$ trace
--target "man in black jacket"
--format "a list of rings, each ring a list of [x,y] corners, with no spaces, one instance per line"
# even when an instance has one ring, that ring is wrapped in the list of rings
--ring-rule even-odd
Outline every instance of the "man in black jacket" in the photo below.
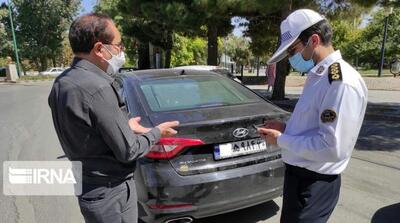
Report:
[[[137,198],[133,175],[137,159],[145,155],[160,138],[175,135],[176,131],[172,128],[178,125],[178,121],[165,122],[152,129],[145,128],[139,124],[140,117],[129,119],[126,113],[121,110],[115,88],[114,79],[111,75],[117,72],[125,60],[120,34],[113,22],[109,17],[97,14],[89,14],[80,17],[71,24],[69,35],[69,40],[75,56],[72,66],[56,79],[48,99],[51,108],[54,125],[62,147],[66,155],[71,161],[82,161],[83,178],[82,193],[78,198],[81,210],[86,222],[137,222]]]

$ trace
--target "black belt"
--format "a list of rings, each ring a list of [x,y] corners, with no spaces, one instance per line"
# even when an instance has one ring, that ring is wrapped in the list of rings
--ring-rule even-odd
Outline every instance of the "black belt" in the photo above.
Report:
[[[301,167],[295,166],[288,164],[285,163],[288,173],[294,175],[304,178],[306,178],[318,180],[332,180],[336,179],[339,175],[331,175],[318,173]]]
[[[83,184],[97,185],[101,186],[114,187],[129,180],[133,179],[133,176],[131,176],[124,178],[113,178],[109,177],[91,176],[83,176],[83,181],[82,179]]]

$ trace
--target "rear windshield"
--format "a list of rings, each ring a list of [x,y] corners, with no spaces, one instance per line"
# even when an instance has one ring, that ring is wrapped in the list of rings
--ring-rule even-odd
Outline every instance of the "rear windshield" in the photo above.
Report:
[[[231,80],[213,76],[184,76],[186,77],[156,79],[158,80],[145,81],[139,84],[141,90],[151,110],[155,112],[187,109],[191,109],[209,107],[234,105],[258,102],[262,100],[255,94],[239,84]]]

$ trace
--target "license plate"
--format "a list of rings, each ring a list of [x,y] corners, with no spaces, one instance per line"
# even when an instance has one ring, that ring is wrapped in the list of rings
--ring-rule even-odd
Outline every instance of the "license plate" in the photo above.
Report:
[[[256,153],[267,150],[267,146],[266,141],[260,138],[255,139],[247,140],[235,142],[223,144],[215,145],[214,150],[214,156],[216,160],[219,160],[249,154]]]

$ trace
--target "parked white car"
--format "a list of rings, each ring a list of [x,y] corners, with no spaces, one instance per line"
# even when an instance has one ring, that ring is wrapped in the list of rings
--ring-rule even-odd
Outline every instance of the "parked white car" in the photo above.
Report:
[[[68,68],[54,67],[53,68],[49,68],[48,70],[41,72],[40,71],[40,75],[44,75],[57,76],[61,74],[65,69],[66,69]]]

